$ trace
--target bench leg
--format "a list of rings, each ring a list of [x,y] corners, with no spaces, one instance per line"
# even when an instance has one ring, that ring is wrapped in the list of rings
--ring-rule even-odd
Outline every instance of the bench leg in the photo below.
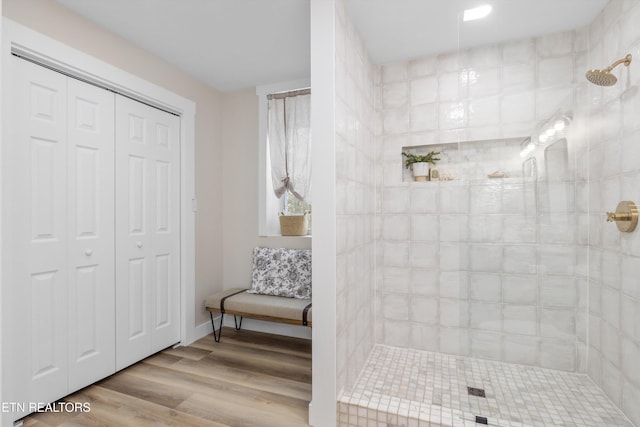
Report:
[[[236,330],[240,330],[242,325],[243,316],[240,316],[240,320],[239,325],[237,321],[237,317],[238,316],[234,315],[234,321]]]
[[[216,329],[213,317],[213,313],[211,311],[210,313],[211,321],[213,329],[214,341],[219,343],[221,336],[223,324],[224,313],[221,313],[220,328],[219,332],[216,336]]]

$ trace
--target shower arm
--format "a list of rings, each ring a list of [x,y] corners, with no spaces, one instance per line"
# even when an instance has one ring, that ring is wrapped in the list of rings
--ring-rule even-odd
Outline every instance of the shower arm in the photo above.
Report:
[[[624,63],[625,66],[629,66],[633,57],[629,54],[628,53],[625,57],[616,61],[608,67],[606,68],[607,72],[609,72],[619,65]]]

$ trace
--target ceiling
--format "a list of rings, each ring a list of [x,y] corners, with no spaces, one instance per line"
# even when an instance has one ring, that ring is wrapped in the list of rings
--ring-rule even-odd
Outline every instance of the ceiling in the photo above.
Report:
[[[56,0],[61,4],[129,41],[175,65],[200,80],[222,91],[230,91],[258,85],[299,79],[310,74],[309,0]]]
[[[382,63],[408,59],[475,46],[497,43],[574,29],[591,23],[609,0],[347,0],[347,9],[364,41],[374,62]],[[463,10],[490,3],[493,10],[487,18],[463,23],[461,18]]]
[[[310,72],[309,0],[56,0],[61,4],[101,26],[175,65],[196,78],[222,91],[231,91],[254,86],[308,77]],[[556,32],[579,27],[590,23],[608,0],[347,0],[347,8],[375,63],[381,63],[402,60],[479,45]],[[462,23],[459,17],[464,8],[477,6],[485,3],[493,4],[493,12],[484,20]]]

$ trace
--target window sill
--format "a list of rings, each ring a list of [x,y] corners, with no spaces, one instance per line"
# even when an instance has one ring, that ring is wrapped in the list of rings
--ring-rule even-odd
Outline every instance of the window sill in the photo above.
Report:
[[[310,239],[313,237],[310,234],[302,236],[284,236],[280,234],[262,234],[258,237],[265,238],[274,238],[295,239]]]

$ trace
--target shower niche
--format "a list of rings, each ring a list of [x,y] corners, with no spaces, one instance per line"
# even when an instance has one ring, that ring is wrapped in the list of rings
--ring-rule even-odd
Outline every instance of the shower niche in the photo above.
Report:
[[[527,137],[516,137],[499,139],[467,141],[402,147],[402,152],[420,155],[424,155],[432,151],[439,152],[440,161],[435,165],[439,170],[439,181],[500,179],[522,177],[522,145],[526,145]],[[414,182],[411,170],[405,167],[404,159],[400,152],[403,182]]]

